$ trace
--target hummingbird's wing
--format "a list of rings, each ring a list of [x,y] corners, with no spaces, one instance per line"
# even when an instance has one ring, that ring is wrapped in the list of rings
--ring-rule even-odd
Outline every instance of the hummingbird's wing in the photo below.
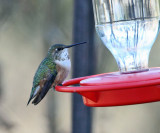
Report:
[[[34,98],[43,90],[45,83],[51,80],[51,76],[52,78],[54,77],[55,76],[56,78],[57,73],[56,70],[56,66],[54,62],[53,64],[47,63],[51,61],[49,61],[45,58],[40,64],[34,76],[32,89],[31,92],[30,97],[27,104],[28,105],[33,98]],[[53,74],[54,76],[53,77],[52,76]]]
[[[36,96],[32,103],[32,104],[37,105],[45,96],[51,87],[51,86],[55,79],[57,74],[57,71],[55,71],[47,77],[46,81],[40,91]]]
[[[31,92],[30,97],[27,104],[28,105],[33,98],[38,94],[36,93],[40,93],[38,92],[42,89],[42,85],[46,82],[46,78],[48,74],[49,75],[48,73],[50,73],[50,71],[48,67],[44,64],[44,59],[39,66],[34,76],[32,89]]]

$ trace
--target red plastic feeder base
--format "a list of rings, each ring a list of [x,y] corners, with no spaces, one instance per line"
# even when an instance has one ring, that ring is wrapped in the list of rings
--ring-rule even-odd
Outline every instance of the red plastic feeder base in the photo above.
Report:
[[[85,105],[95,107],[117,106],[123,105],[127,105],[145,103],[151,102],[160,101],[160,68],[152,68],[147,71],[136,73],[120,74],[120,72],[107,73],[98,75],[95,75],[77,78],[69,80],[63,83],[63,86],[56,86],[56,90],[61,92],[65,92],[78,93],[83,96],[83,100]],[[75,86],[73,87],[69,85],[80,84],[80,86]]]

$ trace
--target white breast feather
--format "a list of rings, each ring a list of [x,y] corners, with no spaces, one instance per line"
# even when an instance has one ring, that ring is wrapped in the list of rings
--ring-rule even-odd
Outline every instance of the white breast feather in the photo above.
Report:
[[[61,66],[67,70],[69,71],[71,67],[71,63],[69,58],[68,60],[63,60],[65,61],[60,60],[62,61],[57,60],[55,61],[56,63],[57,64]]]

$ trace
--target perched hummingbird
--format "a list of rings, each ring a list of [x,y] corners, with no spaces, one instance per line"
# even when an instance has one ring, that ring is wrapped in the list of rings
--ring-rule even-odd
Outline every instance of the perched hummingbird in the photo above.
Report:
[[[80,42],[82,43],[78,43],[67,46],[68,45],[58,44],[52,45],[49,49],[47,55],[44,59],[40,64],[36,72],[33,80],[33,84],[29,100],[27,104],[28,105],[32,99],[35,99],[31,102],[35,105],[37,105],[45,96],[49,90],[50,88],[54,88],[57,85],[61,85],[67,76],[70,70],[71,64],[68,52],[68,48],[82,44],[87,43],[85,42]]]

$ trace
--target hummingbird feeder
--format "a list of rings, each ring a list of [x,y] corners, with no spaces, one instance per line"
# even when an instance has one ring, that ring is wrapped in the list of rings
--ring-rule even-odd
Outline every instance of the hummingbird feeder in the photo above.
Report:
[[[63,86],[56,86],[56,90],[62,92],[78,93],[83,96],[83,101],[85,105],[94,107],[98,107],[115,106],[136,104],[160,101],[160,68],[148,68],[148,60],[150,51],[153,44],[158,34],[159,30],[159,0],[97,0],[93,0],[93,6],[94,10],[95,22],[96,31],[106,47],[108,48],[113,55],[117,63],[119,68],[119,72],[114,72],[95,75],[77,78],[66,81],[63,84]],[[70,86],[75,84],[80,84],[80,86]]]

